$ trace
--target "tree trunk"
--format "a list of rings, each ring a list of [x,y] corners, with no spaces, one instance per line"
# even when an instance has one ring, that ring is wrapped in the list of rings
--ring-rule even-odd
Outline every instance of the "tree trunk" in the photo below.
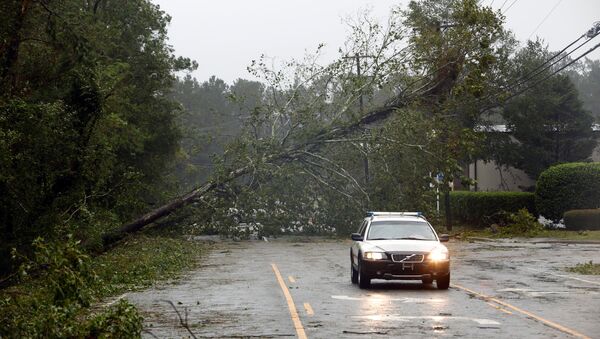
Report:
[[[5,45],[0,45],[0,55],[2,59],[0,69],[0,81],[4,84],[14,87],[14,79],[9,79],[10,73],[11,75],[13,65],[17,62],[18,58],[19,49],[21,42],[21,31],[23,27],[26,15],[27,15],[31,1],[29,0],[22,0],[15,14],[15,19],[8,41]]]
[[[219,182],[213,181],[209,181],[201,186],[182,196],[176,198],[164,205],[154,210],[149,212],[137,219],[129,223],[124,225],[118,229],[108,233],[104,234],[102,238],[105,249],[109,247],[116,242],[124,238],[126,234],[136,232],[140,230],[145,226],[154,222],[170,214],[176,210],[189,204],[195,201],[214,189],[220,184],[228,182],[237,178],[247,173],[251,169],[248,167],[243,167],[229,173],[225,179]]]

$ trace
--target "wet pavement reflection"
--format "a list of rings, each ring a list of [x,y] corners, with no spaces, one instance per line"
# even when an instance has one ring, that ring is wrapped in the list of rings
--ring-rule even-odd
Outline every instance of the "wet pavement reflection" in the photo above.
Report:
[[[510,243],[506,244],[451,242],[453,286],[447,291],[437,290],[434,284],[374,280],[371,289],[362,290],[349,282],[349,241],[318,239],[301,240],[281,239],[272,242],[251,242],[223,243],[206,258],[202,267],[177,284],[129,294],[127,298],[144,310],[146,337],[186,337],[186,331],[181,328],[175,311],[159,300],[172,300],[176,306],[187,310],[190,327],[198,337],[254,337],[269,338],[298,336],[284,296],[270,266],[276,264],[294,303],[302,326],[308,338],[401,337],[409,338],[462,336],[472,338],[540,337],[549,338],[566,338],[572,335],[526,315],[523,311],[591,338],[600,333],[598,314],[600,308],[600,277],[577,276],[562,269],[579,262],[600,261],[600,245],[579,245]]]

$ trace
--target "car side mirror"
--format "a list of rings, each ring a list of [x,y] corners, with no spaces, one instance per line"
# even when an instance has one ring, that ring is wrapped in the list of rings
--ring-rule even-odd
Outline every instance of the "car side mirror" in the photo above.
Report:
[[[352,233],[351,238],[353,239],[351,240],[358,241],[363,241],[363,238],[361,234],[357,233]]]
[[[449,235],[447,234],[443,234],[439,235],[439,241],[442,242],[448,242],[449,240]]]

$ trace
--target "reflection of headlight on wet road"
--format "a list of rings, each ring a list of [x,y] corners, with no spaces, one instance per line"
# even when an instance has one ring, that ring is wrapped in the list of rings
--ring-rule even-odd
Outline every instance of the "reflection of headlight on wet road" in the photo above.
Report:
[[[378,252],[366,252],[364,253],[364,257],[365,259],[374,260],[382,260],[387,259],[387,256],[384,254],[386,253]]]
[[[448,260],[448,253],[447,249],[439,247],[431,251],[428,257],[430,260],[435,261],[441,261]]]

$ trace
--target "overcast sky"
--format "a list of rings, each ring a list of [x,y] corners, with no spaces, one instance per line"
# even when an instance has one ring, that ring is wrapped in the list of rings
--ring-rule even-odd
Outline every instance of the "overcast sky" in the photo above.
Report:
[[[200,67],[192,75],[202,82],[213,74],[229,83],[238,78],[253,79],[246,69],[252,59],[256,59],[262,54],[282,60],[304,57],[306,50],[313,51],[319,43],[325,43],[326,47],[323,61],[334,60],[348,33],[343,18],[355,16],[369,7],[373,16],[383,22],[392,7],[398,5],[406,5],[409,1],[373,0],[164,0],[151,0],[172,16],[169,32],[170,43],[174,48],[177,55],[189,57],[197,61]],[[519,40],[524,41],[533,33],[546,41],[552,50],[560,50],[590,28],[594,22],[600,21],[600,0],[482,0],[482,4],[498,9],[502,8],[507,18],[507,27],[513,31]],[[600,42],[600,36],[588,44],[578,51],[584,51]],[[600,59],[600,48],[588,56],[594,59]]]

